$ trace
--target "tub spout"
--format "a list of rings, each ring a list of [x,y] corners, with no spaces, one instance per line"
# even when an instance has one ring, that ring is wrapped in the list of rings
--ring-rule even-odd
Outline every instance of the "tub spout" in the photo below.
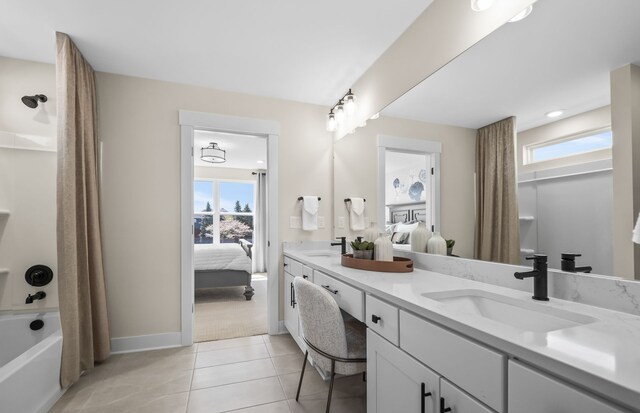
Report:
[[[28,295],[25,301],[25,304],[31,304],[35,301],[33,300],[41,300],[45,298],[46,297],[46,293],[43,291],[39,291],[34,294],[35,295],[28,294]]]

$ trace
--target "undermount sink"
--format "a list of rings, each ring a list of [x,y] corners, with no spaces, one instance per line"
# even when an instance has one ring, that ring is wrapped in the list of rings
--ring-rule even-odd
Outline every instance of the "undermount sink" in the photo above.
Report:
[[[440,302],[453,311],[463,314],[469,314],[492,320],[524,331],[545,332],[564,329],[597,322],[595,318],[537,303],[525,301],[480,290],[467,289],[469,290],[457,290],[433,293],[423,293],[422,296]]]

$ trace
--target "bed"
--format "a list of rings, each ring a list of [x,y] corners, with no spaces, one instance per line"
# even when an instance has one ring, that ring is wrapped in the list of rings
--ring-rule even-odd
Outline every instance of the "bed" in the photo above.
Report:
[[[220,287],[243,286],[245,287],[244,295],[246,300],[250,300],[254,294],[254,289],[251,285],[252,264],[251,253],[252,244],[243,239],[238,243],[206,244],[198,244],[194,245],[194,280],[195,288],[215,288]]]

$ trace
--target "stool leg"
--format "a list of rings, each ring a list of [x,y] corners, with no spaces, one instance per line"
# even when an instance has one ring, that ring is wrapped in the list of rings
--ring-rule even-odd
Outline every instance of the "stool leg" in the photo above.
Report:
[[[300,377],[299,383],[295,400],[298,401],[301,389],[301,387],[305,370],[307,360],[308,352],[309,351],[305,351],[305,356],[303,360],[303,364]]]
[[[335,360],[331,360],[331,377],[328,395],[327,405],[326,409],[326,413],[330,413],[330,408],[333,388],[335,375]]]

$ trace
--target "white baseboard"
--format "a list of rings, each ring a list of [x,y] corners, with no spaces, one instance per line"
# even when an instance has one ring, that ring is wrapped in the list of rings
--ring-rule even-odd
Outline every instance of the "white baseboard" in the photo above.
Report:
[[[182,342],[181,337],[181,332],[174,332],[168,333],[126,337],[114,338],[110,339],[111,345],[111,354],[125,353],[142,351],[175,347],[180,347]]]

